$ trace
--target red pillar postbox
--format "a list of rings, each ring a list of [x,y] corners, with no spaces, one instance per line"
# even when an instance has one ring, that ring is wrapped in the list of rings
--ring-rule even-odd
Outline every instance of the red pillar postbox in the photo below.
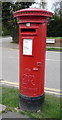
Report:
[[[17,11],[14,13],[14,18],[15,16],[18,20],[19,26],[19,45],[20,65],[19,64],[20,68],[20,102],[22,109],[27,110],[27,109],[30,110],[35,109],[33,110],[38,110],[41,106],[44,100],[44,79],[45,63],[45,59],[46,43],[46,31],[48,18],[52,17],[53,14],[52,13],[45,10],[38,9],[38,8],[33,9],[31,8],[27,8],[29,9],[24,9]]]

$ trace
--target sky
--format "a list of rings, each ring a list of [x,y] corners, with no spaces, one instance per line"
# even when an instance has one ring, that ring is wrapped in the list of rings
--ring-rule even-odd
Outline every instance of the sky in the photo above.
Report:
[[[60,2],[62,0],[46,0],[47,2],[47,6],[48,4],[47,8],[48,10],[53,12],[52,7],[54,2]]]
[[[52,8],[54,2],[60,2],[62,0],[45,0],[47,4],[46,9],[47,10],[53,12],[54,12]],[[34,0],[38,3],[40,3],[41,0]],[[36,7],[39,8],[39,4],[37,4]],[[35,7],[35,5],[32,6]]]

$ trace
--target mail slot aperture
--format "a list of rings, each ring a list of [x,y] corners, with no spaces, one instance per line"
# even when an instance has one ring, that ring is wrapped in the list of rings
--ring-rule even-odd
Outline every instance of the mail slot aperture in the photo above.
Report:
[[[35,33],[36,31],[36,29],[21,29],[21,33],[29,32],[30,33]]]

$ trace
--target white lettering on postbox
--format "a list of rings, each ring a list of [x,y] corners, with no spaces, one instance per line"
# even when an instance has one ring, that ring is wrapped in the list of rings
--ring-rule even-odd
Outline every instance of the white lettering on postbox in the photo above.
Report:
[[[32,39],[23,39],[23,55],[32,55]]]

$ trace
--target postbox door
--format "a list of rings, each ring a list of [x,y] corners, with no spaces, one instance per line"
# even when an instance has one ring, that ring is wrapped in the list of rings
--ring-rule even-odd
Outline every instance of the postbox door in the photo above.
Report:
[[[21,45],[20,50],[20,88],[21,92],[20,90],[21,94],[22,94],[30,96],[36,96],[40,95],[40,90],[41,86],[43,86],[43,82],[42,73],[43,75],[42,68],[42,60],[41,62],[42,58],[40,50],[41,52],[41,45],[39,40],[38,42],[37,36],[33,37],[29,36],[29,37],[24,36],[26,37],[22,37],[22,38],[20,42],[20,47]],[[42,93],[43,91],[43,87],[42,88]],[[41,79],[42,77],[42,81],[41,83]]]
[[[45,33],[45,25],[41,24],[41,25],[37,31],[38,32],[37,35],[21,35],[20,38],[20,93],[25,95],[28,96],[41,96],[39,95],[44,94],[44,73],[45,57],[45,38],[44,36],[46,35],[42,36],[43,35],[42,31],[44,30]]]

